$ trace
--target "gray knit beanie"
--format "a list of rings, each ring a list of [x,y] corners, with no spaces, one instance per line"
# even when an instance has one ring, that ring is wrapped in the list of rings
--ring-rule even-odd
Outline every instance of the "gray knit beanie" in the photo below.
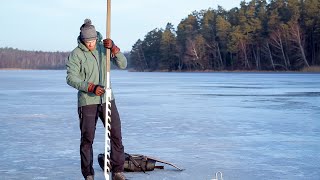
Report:
[[[86,19],[85,18],[84,23],[80,28],[80,36],[82,41],[89,41],[97,39],[97,33],[94,26],[92,24],[90,19]]]

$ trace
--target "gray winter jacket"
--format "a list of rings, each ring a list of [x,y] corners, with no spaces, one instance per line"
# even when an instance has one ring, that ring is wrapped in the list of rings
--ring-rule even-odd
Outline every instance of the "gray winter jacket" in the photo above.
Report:
[[[66,78],[67,84],[73,87],[78,90],[78,107],[93,104],[100,104],[106,102],[105,96],[97,96],[93,93],[88,92],[88,82],[98,85],[106,86],[106,50],[102,42],[102,35],[97,31],[98,37],[95,51],[89,51],[85,45],[81,41],[79,35],[78,39],[78,45],[71,53],[68,58],[66,63],[67,71],[67,76]],[[127,65],[127,60],[125,56],[120,52],[116,54],[115,53],[115,57],[111,59],[111,62],[121,69],[125,69]],[[111,98],[114,99],[113,93]]]

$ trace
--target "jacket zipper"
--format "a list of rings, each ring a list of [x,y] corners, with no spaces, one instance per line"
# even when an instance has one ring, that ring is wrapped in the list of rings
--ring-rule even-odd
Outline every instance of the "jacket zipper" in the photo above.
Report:
[[[101,66],[100,68],[101,61],[99,60],[100,61],[99,63],[97,58],[93,53],[92,51],[91,53],[95,59],[96,61],[97,66],[99,73],[99,85],[101,85]],[[103,99],[102,101],[103,96],[100,96],[100,105],[102,105]]]

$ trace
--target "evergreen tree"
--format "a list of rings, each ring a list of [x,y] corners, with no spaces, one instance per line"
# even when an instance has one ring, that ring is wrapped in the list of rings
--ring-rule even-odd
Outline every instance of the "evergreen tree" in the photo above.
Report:
[[[303,0],[301,6],[301,26],[305,33],[306,44],[305,46],[307,50],[307,59],[311,59],[310,60],[309,62],[313,65],[320,65],[320,15],[319,17],[320,11],[320,1],[318,0]]]
[[[217,34],[218,46],[221,57],[220,58],[224,65],[224,66],[228,67],[231,66],[231,59],[228,60],[228,64],[227,61],[227,57],[228,59],[227,53],[228,55],[228,51],[227,47],[229,42],[228,36],[229,38],[231,31],[231,24],[227,21],[226,17],[223,17],[219,15],[217,18]]]
[[[177,48],[176,41],[176,37],[174,33],[175,31],[173,25],[170,23],[168,23],[162,35],[161,44],[160,42],[161,58],[159,64],[159,69],[162,70],[168,71],[177,70],[181,70],[181,65],[178,58]]]
[[[131,51],[130,54],[129,66],[138,71],[145,71],[147,68],[147,64],[144,56],[144,52],[142,50],[142,44],[143,42],[139,39],[133,46]]]
[[[146,69],[153,71],[153,70],[157,70],[159,67],[159,63],[161,55],[160,46],[162,38],[163,31],[161,29],[157,29],[157,28],[148,33],[142,43],[140,47],[141,54],[144,56],[145,61]]]
[[[183,65],[185,65],[188,71],[194,69],[193,62],[192,62],[196,57],[197,52],[192,51],[194,50],[193,43],[194,45],[194,40],[199,30],[199,23],[195,14],[190,14],[187,18],[182,20],[178,26],[177,33],[177,41],[179,56],[182,60]]]
[[[204,59],[203,60],[205,65],[205,69],[210,69],[214,68],[215,62],[220,59],[217,58],[216,53],[217,55],[216,28],[216,12],[212,10],[207,10],[209,11],[204,12],[200,27],[200,33],[204,39],[205,40],[203,49],[202,51],[206,53],[203,57]],[[198,38],[198,44],[202,46],[201,39],[200,35]],[[222,64],[222,60],[220,64],[219,62],[219,69],[221,69],[223,65]]]

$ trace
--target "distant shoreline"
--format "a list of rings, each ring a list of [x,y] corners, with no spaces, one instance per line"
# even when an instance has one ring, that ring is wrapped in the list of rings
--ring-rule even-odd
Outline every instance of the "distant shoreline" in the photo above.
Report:
[[[31,69],[17,68],[0,68],[0,72],[2,70],[65,70],[63,69]]]
[[[317,70],[313,70],[309,71],[308,70],[292,71],[269,71],[263,70],[265,71],[249,70],[228,70],[216,71],[212,70],[198,71],[200,70],[192,71],[144,71],[147,72],[151,73],[154,72],[158,72],[177,73],[320,73],[320,72],[317,68]],[[48,70],[67,70],[65,69],[32,69],[14,68],[0,68],[0,71],[4,70],[11,71],[19,71],[36,70],[34,71],[41,70],[39,71]],[[135,71],[131,69],[127,69],[128,72],[141,72],[139,71]]]
[[[33,69],[29,69],[17,68],[0,68],[0,70],[31,70]]]

